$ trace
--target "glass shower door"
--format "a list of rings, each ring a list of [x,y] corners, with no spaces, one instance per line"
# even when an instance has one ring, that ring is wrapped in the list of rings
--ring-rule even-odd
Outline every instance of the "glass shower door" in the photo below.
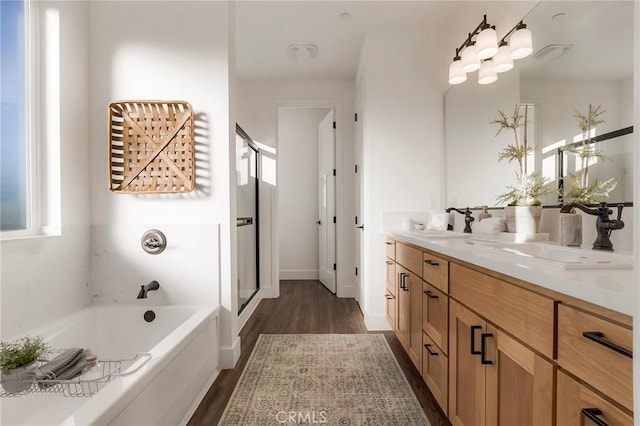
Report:
[[[238,298],[239,313],[240,313],[259,289],[259,274],[258,269],[259,265],[258,250],[258,151],[251,139],[240,127],[236,125],[236,162],[237,184],[237,238]]]

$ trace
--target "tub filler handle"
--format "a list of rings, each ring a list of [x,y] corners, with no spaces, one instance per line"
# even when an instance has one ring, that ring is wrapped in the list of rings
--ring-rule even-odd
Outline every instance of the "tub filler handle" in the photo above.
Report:
[[[151,353],[145,352],[143,353],[138,353],[134,358],[129,360],[124,361],[131,361],[132,365],[139,360],[143,359],[140,365],[139,365],[134,369],[132,371],[128,371],[123,373],[116,373],[111,375],[115,377],[126,376],[135,373],[148,363],[152,358]]]

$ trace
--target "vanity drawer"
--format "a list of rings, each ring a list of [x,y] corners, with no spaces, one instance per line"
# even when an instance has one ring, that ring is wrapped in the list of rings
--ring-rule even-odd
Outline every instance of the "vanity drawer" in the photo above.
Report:
[[[396,299],[394,295],[387,291],[385,295],[386,299],[386,317],[389,324],[393,331],[395,329],[396,315]]]
[[[386,262],[386,289],[388,293],[395,296],[396,290],[396,264],[394,261],[387,259]]]
[[[390,259],[395,260],[396,258],[396,243],[394,240],[387,238],[385,242],[385,247],[386,257]]]
[[[570,372],[629,409],[633,410],[633,390],[631,350],[632,346],[632,330],[623,327],[592,315],[565,305],[560,305],[558,311],[558,363],[560,367]]]
[[[450,269],[450,295],[488,320],[546,356],[551,359],[555,358],[554,347],[554,322],[556,301],[466,267],[451,262]]]
[[[448,354],[448,321],[449,317],[448,300],[447,295],[441,292],[431,285],[427,283],[423,283],[422,309],[423,329],[438,347],[442,349],[445,354]]]
[[[428,252],[423,252],[423,266],[422,264],[423,279],[432,285],[436,287],[445,293],[449,293],[449,262]]]
[[[419,250],[398,242],[395,244],[396,262],[415,274],[421,277],[422,275],[422,252]]]
[[[424,380],[431,392],[445,414],[448,412],[448,358],[429,337],[426,333],[423,333],[423,343],[422,372]]]
[[[596,417],[610,426],[629,426],[633,425],[633,419],[621,410],[617,408],[600,396],[586,386],[579,383],[560,370],[557,377],[557,425],[568,426],[593,425],[598,424],[586,418],[587,410],[594,414],[601,412]]]

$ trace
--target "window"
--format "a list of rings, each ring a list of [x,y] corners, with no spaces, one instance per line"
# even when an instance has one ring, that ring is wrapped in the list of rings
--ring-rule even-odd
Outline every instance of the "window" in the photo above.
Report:
[[[0,1],[0,46],[1,58],[0,83],[1,105],[0,128],[0,217],[2,235],[9,231],[23,231],[31,229],[31,193],[31,158],[29,120],[29,65],[30,59],[29,50],[28,2],[24,0]]]

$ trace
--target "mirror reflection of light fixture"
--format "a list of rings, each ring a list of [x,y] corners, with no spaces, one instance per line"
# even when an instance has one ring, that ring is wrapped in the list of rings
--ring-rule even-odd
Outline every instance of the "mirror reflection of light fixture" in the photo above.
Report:
[[[480,69],[478,80],[479,84],[489,84],[497,80],[497,73],[506,72],[514,67],[513,60],[523,58],[531,54],[533,50],[531,32],[522,21],[512,28],[499,42],[495,28],[487,22],[487,17],[485,14],[479,25],[470,33],[460,47],[456,48],[454,59],[449,68],[449,84],[459,84],[467,80],[466,74]]]
[[[287,52],[289,57],[295,60],[308,60],[316,58],[318,55],[318,49],[316,45],[312,44],[293,44],[288,46]]]

